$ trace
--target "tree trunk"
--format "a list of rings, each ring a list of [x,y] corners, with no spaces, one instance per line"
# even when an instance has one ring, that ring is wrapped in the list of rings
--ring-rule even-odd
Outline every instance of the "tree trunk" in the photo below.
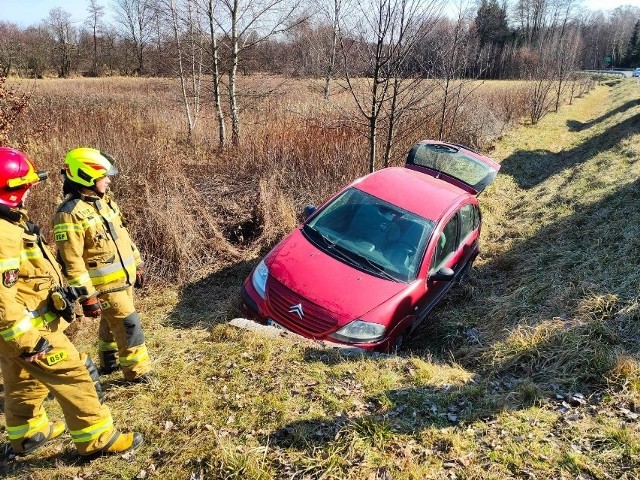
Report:
[[[233,0],[233,6],[231,14],[231,65],[229,71],[229,87],[228,85],[232,133],[232,144],[237,147],[240,142],[240,125],[236,94],[236,77],[238,65],[238,38],[237,33],[238,11],[238,0]]]
[[[219,145],[220,149],[224,149],[226,145],[226,134],[224,114],[222,109],[220,93],[220,83],[219,60],[217,40],[215,35],[214,14],[214,0],[209,0],[207,6],[207,13],[209,21],[210,37],[210,44],[212,59],[212,74],[213,96],[213,100],[216,112],[218,127]]]
[[[172,23],[178,58],[178,64],[180,83],[184,109],[185,109],[185,115],[187,120],[188,132],[187,136],[190,140],[193,132],[193,120],[190,109],[189,101],[186,89],[186,82],[182,59],[182,50],[180,38],[181,36],[179,31],[177,15],[175,8],[174,1],[170,0],[170,6]]]
[[[330,48],[329,58],[324,86],[324,99],[328,101],[329,95],[330,83],[335,65],[335,60],[337,45],[339,25],[340,4],[341,0],[334,0],[334,14],[332,27],[332,40]]]

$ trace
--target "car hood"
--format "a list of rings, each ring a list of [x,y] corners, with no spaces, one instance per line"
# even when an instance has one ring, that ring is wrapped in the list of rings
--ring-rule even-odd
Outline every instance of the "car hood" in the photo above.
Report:
[[[321,251],[306,239],[298,228],[278,246],[266,260],[269,271],[269,275],[301,297],[335,314],[338,318],[339,325],[343,325],[367,313],[407,287],[405,283],[380,278],[350,266]]]

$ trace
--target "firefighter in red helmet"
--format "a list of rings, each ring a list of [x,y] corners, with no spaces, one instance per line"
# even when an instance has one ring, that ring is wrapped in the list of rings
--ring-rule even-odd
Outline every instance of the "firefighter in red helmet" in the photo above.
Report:
[[[72,305],[78,292],[64,285],[60,267],[46,245],[38,227],[28,220],[24,202],[32,186],[47,178],[46,172],[38,171],[24,153],[9,147],[0,147],[0,273],[2,277],[0,288],[0,364],[4,385],[4,407],[7,433],[11,449],[17,455],[28,454],[65,432],[67,428],[79,453],[86,456],[124,452],[138,447],[144,441],[140,433],[122,433],[114,427],[109,408],[102,403],[97,371],[90,359],[85,354],[80,354],[64,333],[74,316]],[[60,404],[66,422],[58,421],[50,422],[42,404],[50,392]]]

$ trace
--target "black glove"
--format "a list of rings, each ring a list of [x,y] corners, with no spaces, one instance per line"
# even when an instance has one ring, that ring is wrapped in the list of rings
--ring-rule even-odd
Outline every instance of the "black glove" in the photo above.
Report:
[[[38,341],[32,351],[28,352],[23,352],[19,355],[23,358],[28,358],[41,353],[46,352],[44,353],[51,351],[53,348],[48,341],[44,337],[40,337]]]
[[[62,288],[55,288],[51,293],[49,299],[49,303],[50,309],[62,317],[66,320],[70,322],[75,319],[75,314],[72,302],[68,300],[67,296]]]
[[[87,294],[87,290],[86,287],[58,287],[52,290],[49,300],[50,308],[61,316],[66,320],[70,322],[75,319],[75,314],[74,303],[79,297]]]
[[[136,278],[134,284],[134,288],[144,288],[145,283],[145,278],[144,273],[142,267],[138,267],[136,271]]]

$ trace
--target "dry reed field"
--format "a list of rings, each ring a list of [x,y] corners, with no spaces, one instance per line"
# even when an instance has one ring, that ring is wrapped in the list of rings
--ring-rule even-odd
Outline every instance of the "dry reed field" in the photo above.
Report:
[[[113,189],[128,214],[134,235],[147,255],[147,263],[153,281],[188,282],[234,261],[257,249],[265,249],[295,225],[305,203],[321,203],[341,185],[367,172],[366,153],[367,146],[348,93],[336,86],[330,102],[323,100],[318,82],[265,77],[247,77],[242,86],[245,94],[242,112],[242,143],[239,148],[220,151],[217,147],[217,126],[209,104],[204,104],[191,142],[186,139],[186,121],[175,80],[119,78],[53,79],[20,82],[19,90],[31,93],[30,110],[15,124],[12,134],[39,164],[54,173],[47,185],[36,192],[34,202],[42,206],[33,213],[46,228],[54,206],[58,204],[61,179],[57,175],[66,151],[77,146],[93,146],[109,152],[117,159],[120,172]],[[456,140],[471,145],[488,143],[508,129],[523,114],[522,83],[516,82],[464,85],[470,92],[464,107],[456,113]],[[391,163],[400,164],[413,142],[437,135],[435,99],[417,113],[412,113],[404,124],[409,134],[401,135]]]
[[[194,138],[188,141],[175,85],[169,80],[123,78],[50,80],[20,85],[32,91],[31,109],[11,130],[40,167],[48,168],[53,176],[33,192],[30,209],[41,225],[48,227],[62,186],[57,173],[66,150],[81,145],[98,147],[116,156],[120,172],[112,184],[154,280],[139,301],[157,378],[153,384],[123,388],[116,374],[103,377],[106,399],[118,424],[144,432],[146,444],[133,454],[80,464],[67,435],[31,457],[0,463],[2,477],[14,479],[357,479],[640,479],[640,191],[640,85],[632,80],[605,82],[533,125],[526,124],[525,83],[489,82],[476,86],[456,118],[453,141],[477,145],[502,164],[501,173],[481,198],[483,218],[482,251],[466,284],[451,293],[396,357],[349,356],[305,341],[266,337],[231,327],[240,285],[262,254],[294,226],[305,203],[321,203],[341,185],[366,172],[366,141],[354,123],[345,122],[345,112],[352,111],[347,93],[337,90],[329,103],[322,100],[319,85],[309,81],[246,77],[242,143],[238,149],[217,150],[213,113],[204,109]],[[401,164],[409,144],[433,136],[437,126],[428,104],[399,143],[392,164]],[[81,349],[95,356],[95,322],[84,319],[73,324],[73,339]],[[51,419],[61,414],[55,402],[46,402]]]

